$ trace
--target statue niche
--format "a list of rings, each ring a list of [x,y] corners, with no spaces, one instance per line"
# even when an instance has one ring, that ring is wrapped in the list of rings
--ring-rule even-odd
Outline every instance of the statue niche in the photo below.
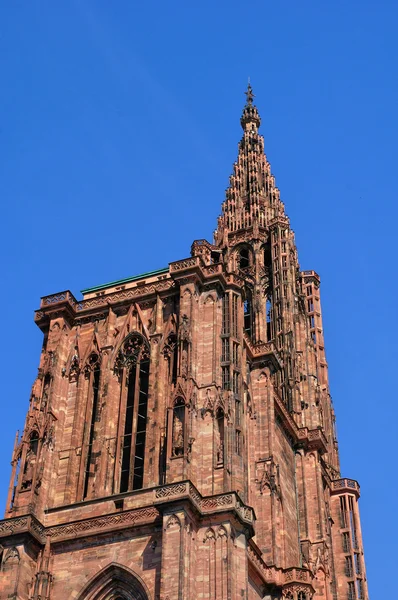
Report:
[[[179,457],[185,455],[185,441],[186,437],[185,433],[186,415],[186,405],[183,398],[180,397],[175,400],[172,413],[172,457]]]
[[[29,442],[29,448],[26,455],[25,464],[23,472],[21,488],[22,490],[26,490],[31,489],[34,475],[37,458],[37,454],[39,438],[37,431],[33,431],[30,435]]]

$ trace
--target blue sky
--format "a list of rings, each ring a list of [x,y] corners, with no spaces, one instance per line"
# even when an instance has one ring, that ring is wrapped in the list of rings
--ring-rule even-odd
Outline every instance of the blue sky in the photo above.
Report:
[[[36,375],[42,338],[32,319],[42,295],[70,288],[76,296],[83,288],[165,266],[169,262],[189,255],[191,242],[197,238],[211,238],[241,134],[239,122],[248,75],[251,79],[261,117],[266,151],[294,229],[302,268],[316,270],[322,277],[322,301],[331,386],[336,411],[343,475],[358,479],[362,487],[361,512],[371,599],[378,600],[392,594],[388,577],[397,563],[396,475],[397,471],[396,312],[397,278],[396,260],[398,97],[396,32],[398,13],[396,1],[251,1],[153,2],[87,0],[22,2],[15,0],[0,7],[0,196],[2,200],[2,408],[6,425],[0,440],[0,508],[4,508],[14,431],[22,427],[32,383]]]

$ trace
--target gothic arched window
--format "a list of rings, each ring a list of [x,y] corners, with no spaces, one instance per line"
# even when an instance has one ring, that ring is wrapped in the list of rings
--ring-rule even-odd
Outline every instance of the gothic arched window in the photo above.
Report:
[[[121,406],[122,416],[121,421],[123,434],[121,434],[121,466],[119,491],[124,492],[143,488],[145,447],[149,380],[150,358],[149,345],[141,334],[134,332],[128,336],[118,353],[115,364],[115,370],[119,373],[121,380]]]
[[[243,303],[244,313],[244,330],[250,338],[252,336],[253,325],[252,310],[252,300],[250,291],[246,289],[246,297]]]
[[[271,296],[269,295],[266,300],[266,315],[267,337],[267,341],[271,340],[273,338],[272,323],[272,305]]]
[[[216,466],[219,467],[224,465],[225,438],[225,417],[223,409],[219,407],[216,413],[215,426],[215,448],[216,462]]]
[[[250,266],[250,253],[248,248],[246,247],[241,247],[239,251],[238,259],[239,263],[239,268],[243,270]]]
[[[29,448],[31,452],[35,455],[37,455],[39,439],[39,435],[37,431],[35,430],[30,434],[29,443]]]
[[[307,596],[305,592],[301,591],[300,591],[298,595],[298,600],[307,600]]]
[[[185,452],[185,442],[186,412],[187,408],[183,398],[180,397],[175,400],[172,413],[172,457],[184,456]]]
[[[149,592],[143,580],[129,569],[120,566],[115,564],[112,564],[99,573],[89,581],[80,593],[76,600],[111,600],[146,600],[150,597]]]
[[[89,411],[91,407],[91,420],[87,451],[86,463],[84,481],[83,499],[87,497],[89,489],[90,474],[92,473],[94,465],[92,463],[93,451],[93,447],[95,428],[98,412],[100,377],[100,356],[94,352],[89,357],[85,368],[86,376],[89,380],[88,391],[88,395]]]

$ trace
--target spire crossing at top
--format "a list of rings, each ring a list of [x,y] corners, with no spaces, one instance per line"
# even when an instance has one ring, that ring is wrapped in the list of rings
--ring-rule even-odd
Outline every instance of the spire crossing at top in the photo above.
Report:
[[[248,84],[247,90],[245,93],[247,100],[247,104],[251,105],[252,103],[253,105],[253,100],[255,96],[254,97],[253,91],[250,82],[250,80]]]
[[[255,96],[250,82],[249,81],[247,89],[245,93],[246,97],[246,104],[243,110],[241,119],[241,123],[243,130],[251,129],[255,128],[258,129],[261,123],[261,120],[257,109],[253,102]]]

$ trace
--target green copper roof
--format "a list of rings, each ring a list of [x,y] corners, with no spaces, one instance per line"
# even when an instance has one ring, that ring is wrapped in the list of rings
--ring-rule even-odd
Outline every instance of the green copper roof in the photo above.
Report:
[[[161,269],[127,278],[101,285],[81,290],[81,293],[84,294],[95,292],[104,289],[120,285],[144,278],[150,277],[161,274],[168,273],[169,269],[168,267]]]

